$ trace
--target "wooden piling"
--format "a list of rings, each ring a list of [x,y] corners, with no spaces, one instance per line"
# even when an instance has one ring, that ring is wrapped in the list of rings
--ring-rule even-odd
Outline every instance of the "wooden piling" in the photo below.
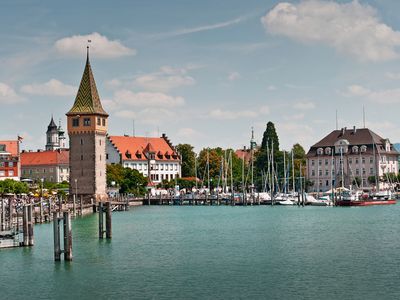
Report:
[[[55,261],[60,261],[61,259],[60,237],[60,220],[58,212],[53,212],[53,221],[54,241],[54,257]]]
[[[2,210],[1,215],[2,213],[1,221],[2,219],[1,224],[1,230],[4,231],[6,226],[6,214],[5,203],[4,199],[1,199],[1,206]]]
[[[29,205],[28,208],[28,244],[29,246],[33,246],[34,244],[34,238],[33,221],[33,205]]]
[[[29,244],[29,234],[28,217],[28,206],[24,205],[26,206],[23,206],[23,244],[24,246],[28,246]]]
[[[104,212],[103,207],[103,203],[101,202],[99,202],[98,210],[99,214],[99,238],[102,239],[103,239],[104,230],[103,219],[103,214]]]
[[[80,210],[79,215],[82,216],[83,214],[83,195],[81,195],[80,198]]]
[[[106,237],[107,239],[111,239],[112,235],[112,211],[111,202],[107,202],[106,205]]]
[[[70,213],[71,212],[67,211],[63,213],[64,236],[64,260],[67,261],[72,261],[72,238],[71,219]]]
[[[76,215],[76,196],[74,193],[73,198],[73,213],[72,217],[74,217],[75,219]]]
[[[43,223],[43,199],[44,198],[40,197],[40,213],[39,222],[42,223]]]
[[[14,212],[13,205],[14,207],[13,199],[9,198],[9,223],[8,227],[9,225],[9,230],[12,230],[13,226],[13,210]]]

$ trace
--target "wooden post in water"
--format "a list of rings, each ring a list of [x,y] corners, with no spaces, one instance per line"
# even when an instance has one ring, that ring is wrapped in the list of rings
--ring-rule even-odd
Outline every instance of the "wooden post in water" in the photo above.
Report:
[[[10,198],[9,201],[9,230],[12,230],[13,226],[13,199]]]
[[[99,238],[102,239],[103,239],[104,230],[103,219],[103,214],[104,212],[103,207],[103,203],[101,202],[99,202],[98,210],[99,214]]]
[[[29,246],[33,246],[34,244],[34,238],[33,221],[33,204],[29,205],[28,208],[28,244]]]
[[[60,237],[60,220],[58,212],[54,211],[56,212],[53,212],[53,221],[54,241],[54,257],[55,261],[60,261],[61,259]]]
[[[68,261],[72,261],[72,237],[71,220],[70,211],[65,211],[67,212],[63,212],[63,216],[64,234],[64,260]]]
[[[40,207],[39,205],[40,211],[39,222],[42,223],[43,223],[43,199],[44,198],[40,197]]]
[[[1,230],[4,231],[5,229],[6,214],[5,203],[4,199],[2,197],[1,201],[2,211],[2,216],[1,221],[2,219],[1,226]]]
[[[28,206],[26,205],[24,206],[23,207],[23,244],[24,246],[28,246],[29,244],[29,234],[28,217]]]
[[[74,217],[75,219],[76,215],[76,196],[74,193],[73,198],[73,213],[72,217]]]
[[[111,202],[107,202],[106,205],[106,237],[107,239],[111,239],[112,235],[112,211]]]
[[[58,198],[59,211],[61,215],[62,209],[62,205],[63,199],[61,194]]]
[[[79,215],[82,216],[83,214],[83,195],[81,195],[80,198],[80,211]]]

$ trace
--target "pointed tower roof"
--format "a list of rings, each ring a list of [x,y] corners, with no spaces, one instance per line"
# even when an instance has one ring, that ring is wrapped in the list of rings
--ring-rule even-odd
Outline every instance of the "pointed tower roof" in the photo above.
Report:
[[[57,126],[54,121],[53,116],[51,118],[50,124],[49,122],[47,133],[48,132],[52,131],[57,130]]]
[[[89,59],[89,50],[87,50],[87,58],[85,67],[76,98],[73,106],[67,114],[67,115],[88,114],[97,114],[101,115],[108,116],[108,115],[103,108],[99,97],[91,67]]]

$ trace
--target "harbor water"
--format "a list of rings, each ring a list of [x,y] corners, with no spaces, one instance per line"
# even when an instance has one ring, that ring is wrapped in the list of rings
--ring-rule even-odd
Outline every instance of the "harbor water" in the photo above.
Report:
[[[113,237],[111,241],[98,239],[98,225],[97,214],[79,218],[73,221],[73,262],[54,262],[52,224],[35,225],[35,247],[0,250],[0,299],[400,299],[400,205],[368,207],[275,207],[259,206],[249,207],[209,206],[150,206],[136,207],[127,212],[113,212]]]

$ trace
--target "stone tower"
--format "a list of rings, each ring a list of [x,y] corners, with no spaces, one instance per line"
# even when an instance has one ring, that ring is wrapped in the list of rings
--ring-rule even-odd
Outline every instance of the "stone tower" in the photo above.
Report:
[[[66,143],[66,138],[64,134],[65,134],[65,133],[61,125],[61,119],[59,122],[58,130],[58,134],[59,148],[61,149],[65,149],[67,148]]]
[[[106,190],[106,140],[108,115],[103,108],[98,94],[89,59],[89,52],[88,50],[86,64],[74,104],[67,114],[67,128],[69,136],[70,154],[70,195],[83,196],[87,202],[92,198],[97,202],[107,197]]]
[[[52,117],[46,133],[46,144],[45,149],[48,150],[55,150],[59,148],[59,137],[58,130],[57,126],[54,121],[53,116]]]

